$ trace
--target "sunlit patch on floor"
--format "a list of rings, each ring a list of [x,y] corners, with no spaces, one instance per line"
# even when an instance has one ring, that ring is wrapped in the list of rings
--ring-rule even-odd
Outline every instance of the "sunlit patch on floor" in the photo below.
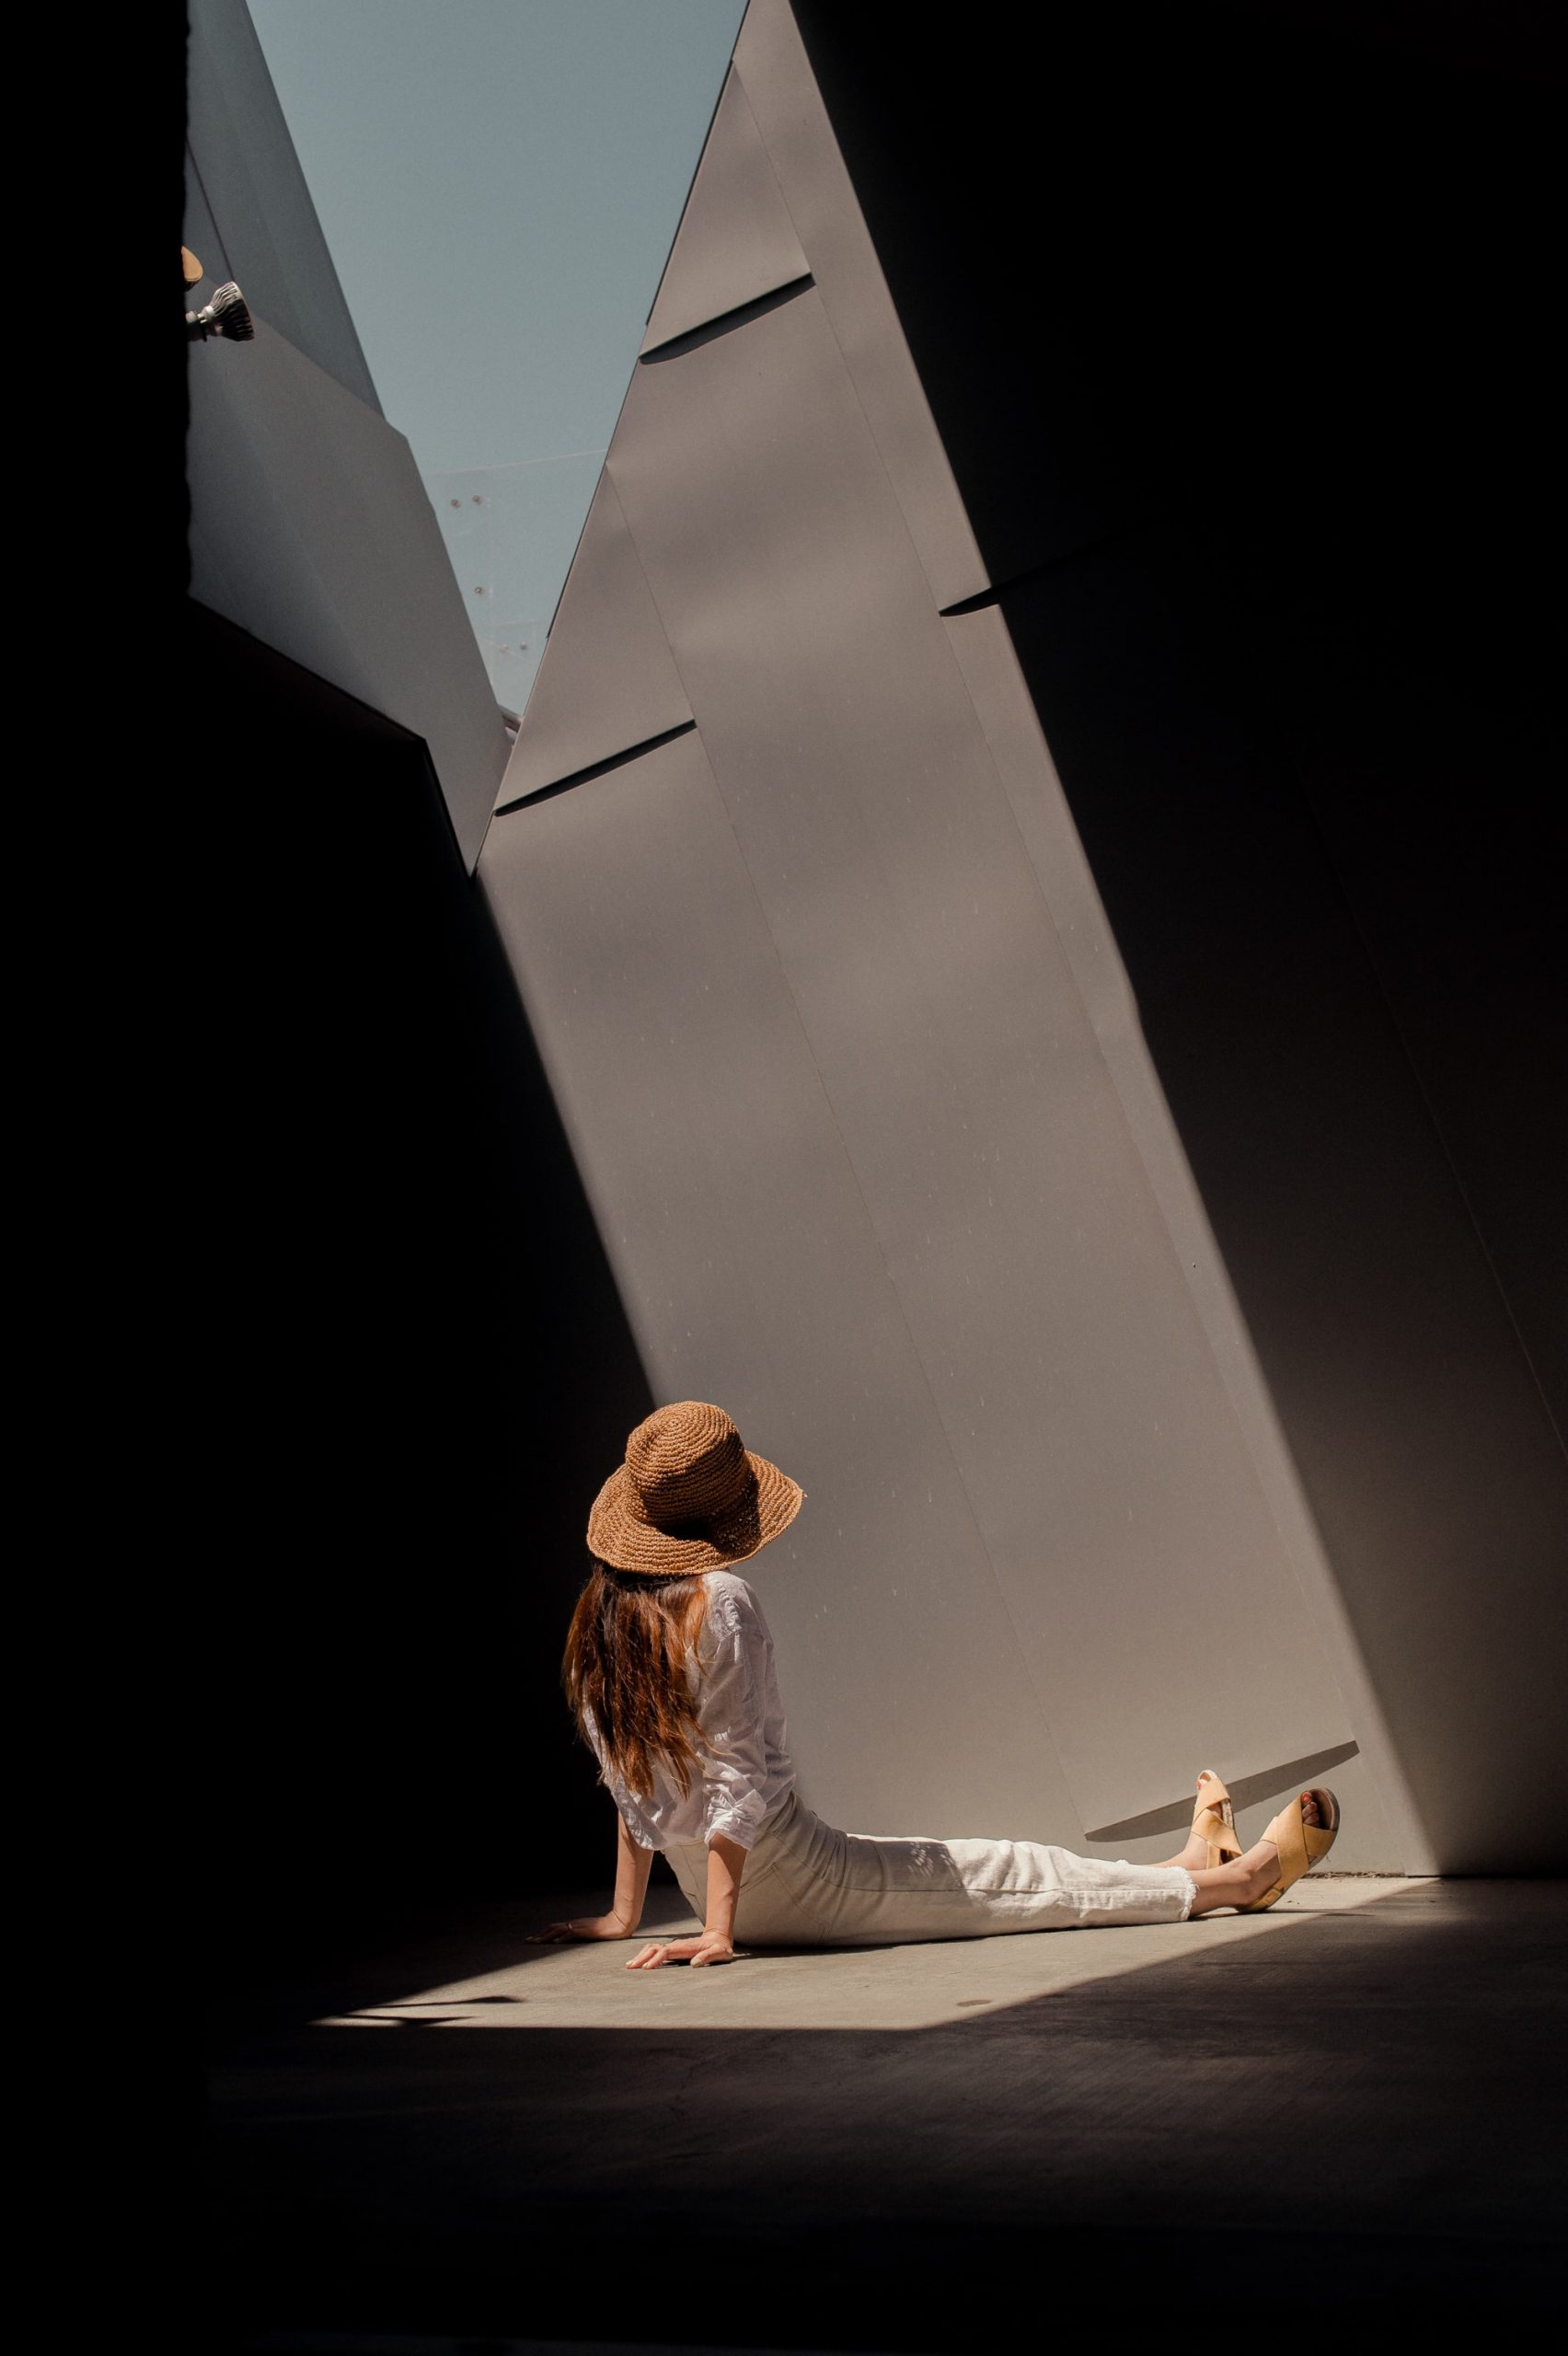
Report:
[[[624,1967],[646,1936],[677,1936],[698,1927],[689,1916],[645,1925],[636,1941],[520,1948],[517,1962],[362,2010],[323,2016],[313,2025],[326,2028],[617,2028],[723,2027],[917,2030],[984,2015],[1162,1963],[1216,1954],[1239,1941],[1268,1940],[1287,1963],[1292,1932],[1434,1884],[1386,1877],[1316,1875],[1262,1916],[1221,1914],[1193,1923],[1026,1934],[879,1948],[743,1952],[733,1964],[694,1970],[682,1963],[632,1975]]]

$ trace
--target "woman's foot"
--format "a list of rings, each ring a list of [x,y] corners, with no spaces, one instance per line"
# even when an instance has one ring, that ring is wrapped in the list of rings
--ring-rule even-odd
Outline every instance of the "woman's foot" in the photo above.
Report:
[[[1164,1861],[1194,1871],[1233,1862],[1241,1851],[1235,1831],[1230,1800],[1224,1784],[1206,1769],[1198,1778],[1197,1797],[1193,1824],[1183,1848],[1175,1858]]]
[[[1272,1888],[1279,1875],[1278,1852],[1275,1842],[1263,1839],[1233,1862],[1210,1871],[1190,1863],[1184,1851],[1181,1861],[1193,1876],[1199,1888],[1192,1911],[1193,1916],[1224,1907],[1239,1909],[1253,1905]],[[1317,1826],[1323,1820],[1314,1793],[1306,1790],[1299,1795],[1303,1824]]]

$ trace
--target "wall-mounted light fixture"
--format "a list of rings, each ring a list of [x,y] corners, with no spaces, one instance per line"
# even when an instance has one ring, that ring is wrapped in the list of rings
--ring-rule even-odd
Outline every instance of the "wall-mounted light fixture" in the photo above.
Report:
[[[187,335],[192,341],[215,336],[233,341],[253,341],[255,331],[253,320],[238,286],[231,282],[218,288],[210,303],[198,312],[186,312]]]
[[[213,336],[239,341],[253,340],[255,331],[251,314],[237,284],[230,281],[217,288],[211,301],[199,311],[185,312],[188,340],[204,340]],[[186,289],[197,283],[203,274],[202,265],[189,248],[182,248],[182,270]]]

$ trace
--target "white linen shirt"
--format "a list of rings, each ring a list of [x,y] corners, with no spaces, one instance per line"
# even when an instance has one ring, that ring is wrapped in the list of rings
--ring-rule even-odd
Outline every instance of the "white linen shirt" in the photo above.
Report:
[[[663,1849],[672,1842],[704,1842],[721,1834],[750,1851],[762,1826],[794,1785],[795,1775],[775,1672],[772,1638],[759,1601],[746,1580],[732,1569],[705,1574],[707,1614],[688,1666],[701,1737],[690,1790],[685,1797],[661,1761],[652,1762],[654,1790],[650,1799],[632,1795],[607,1763],[592,1711],[585,1711],[586,1729],[601,1767],[600,1780],[611,1793],[628,1831],[641,1846]]]

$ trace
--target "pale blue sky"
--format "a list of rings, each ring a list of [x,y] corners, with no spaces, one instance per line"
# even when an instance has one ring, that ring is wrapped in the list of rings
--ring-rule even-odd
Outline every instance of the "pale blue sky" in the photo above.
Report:
[[[621,400],[744,12],[744,0],[249,0],[251,14],[386,417],[405,433],[432,495],[502,700],[521,704]],[[487,483],[476,470],[507,469]]]

